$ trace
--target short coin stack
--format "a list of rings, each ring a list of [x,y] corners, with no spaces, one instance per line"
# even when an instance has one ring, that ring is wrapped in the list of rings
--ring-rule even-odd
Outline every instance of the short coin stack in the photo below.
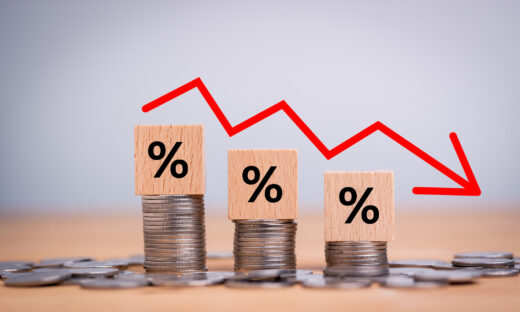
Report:
[[[144,268],[148,271],[167,271],[175,273],[206,271],[206,259],[204,209],[204,200],[203,195],[155,195],[142,197],[144,240],[145,255]]]
[[[324,271],[325,275],[332,276],[378,276],[388,274],[387,242],[383,241],[331,241],[326,243],[325,252],[327,267]]]
[[[275,269],[296,269],[295,240],[297,224],[294,220],[272,220],[234,220],[235,225],[234,244],[234,255],[235,263],[234,268],[236,272],[247,272],[252,270]]]

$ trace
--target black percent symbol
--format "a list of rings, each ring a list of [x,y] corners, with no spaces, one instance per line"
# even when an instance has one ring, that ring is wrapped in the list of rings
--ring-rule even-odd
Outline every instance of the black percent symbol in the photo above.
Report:
[[[345,222],[346,224],[350,224],[358,213],[361,208],[361,214],[362,220],[367,224],[372,224],[378,221],[379,216],[379,212],[378,208],[372,205],[363,206],[366,200],[372,191],[374,187],[368,187],[363,194],[356,204],[357,196],[356,190],[351,187],[345,187],[340,191],[339,196],[340,203],[346,206],[351,206],[355,204],[354,208]],[[350,199],[348,200],[345,199],[347,193],[350,193]],[[369,210],[372,212],[372,217],[369,219],[368,215]]]
[[[258,183],[260,181],[258,185],[248,202],[254,202],[257,198],[264,187],[266,187],[264,191],[266,200],[271,203],[279,202],[282,197],[282,188],[277,184],[270,184],[266,186],[267,182],[274,172],[277,167],[275,166],[271,166],[261,181],[260,180],[260,170],[255,166],[247,166],[243,171],[242,178],[245,183],[251,185]],[[275,196],[270,195],[272,190],[275,190]],[[253,177],[249,179],[249,174],[251,172],[253,173]]]
[[[185,177],[188,171],[188,165],[185,160],[179,159],[172,161],[174,156],[182,144],[182,142],[176,142],[162,163],[160,167],[156,173],[155,172],[154,178],[160,178],[166,168],[170,164],[170,171],[172,176],[179,179]],[[149,145],[148,152],[149,157],[154,160],[160,160],[164,158],[166,154],[166,148],[163,142],[158,141],[154,141]],[[158,154],[155,153],[156,147],[160,148],[159,149]],[[178,167],[180,167],[180,171],[177,171]]]

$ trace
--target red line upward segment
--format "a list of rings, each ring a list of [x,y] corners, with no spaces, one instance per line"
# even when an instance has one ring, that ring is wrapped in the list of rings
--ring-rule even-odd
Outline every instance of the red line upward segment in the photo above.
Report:
[[[457,135],[453,131],[449,136],[451,140],[467,179],[465,179],[444,165],[400,135],[379,121],[377,121],[332,149],[328,149],[322,142],[296,113],[285,101],[281,101],[240,123],[234,126],[232,126],[200,78],[197,78],[192,81],[150,102],[142,107],[143,112],[148,112],[185,93],[193,89],[198,89],[201,94],[229,136],[231,137],[255,124],[280,111],[284,112],[313,144],[323,155],[327,159],[331,159],[367,137],[378,130],[412,153],[436,169],[462,187],[460,188],[428,187],[413,187],[413,194],[430,195],[449,195],[472,196],[479,196],[481,191]]]

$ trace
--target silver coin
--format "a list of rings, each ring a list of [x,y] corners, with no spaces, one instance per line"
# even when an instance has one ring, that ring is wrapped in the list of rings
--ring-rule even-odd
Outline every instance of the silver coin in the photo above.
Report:
[[[21,287],[27,287],[40,286],[53,285],[58,284],[67,279],[71,277],[71,274],[67,272],[60,272],[55,271],[51,272],[30,272],[13,274],[8,276],[4,281],[4,286]]]
[[[482,276],[482,274],[476,271],[454,270],[445,270],[441,271],[437,270],[415,274],[414,279],[417,281],[440,282],[447,282],[451,284],[457,284],[472,283],[478,278]]]
[[[427,289],[444,287],[448,285],[447,281],[443,282],[438,281],[434,282],[427,282],[415,281],[414,278],[409,277],[405,276],[389,276],[380,282],[381,286],[389,288],[420,288]]]
[[[514,259],[490,258],[458,258],[451,261],[454,266],[465,267],[482,267],[486,268],[495,267],[502,267],[509,268],[514,266]]]
[[[480,270],[482,277],[510,277],[519,275],[519,271],[518,269],[498,268],[489,268]]]
[[[3,268],[17,266],[26,266],[31,267],[35,265],[35,263],[31,261],[0,261],[0,270]]]
[[[86,261],[70,263],[65,264],[64,267],[69,268],[111,268],[126,269],[128,266],[128,262],[124,261],[120,260],[122,261]]]
[[[36,266],[40,268],[62,267],[66,264],[74,263],[75,262],[93,261],[95,260],[89,257],[66,257],[64,258],[58,258],[44,259],[39,262]]]
[[[513,254],[510,252],[466,252],[462,253],[456,253],[453,258],[502,258],[513,259]]]
[[[333,279],[321,277],[319,278],[311,278],[307,279],[302,282],[302,286],[307,288],[336,289],[353,289],[366,288],[372,286],[372,281],[368,280],[360,280],[362,279],[357,280],[351,279],[353,280],[343,279]]]
[[[136,288],[148,286],[148,284],[146,281],[125,279],[91,279],[80,282],[81,288],[92,289],[123,289]]]
[[[463,268],[455,266],[450,262],[440,261],[439,261],[432,265],[432,268],[438,270],[459,270]]]
[[[225,282],[226,287],[237,288],[246,288],[244,289],[252,288],[275,289],[289,287],[290,287],[295,284],[294,283],[286,281],[270,282],[254,282],[243,280],[229,280]]]
[[[7,261],[0,263],[0,273],[6,273],[10,272],[12,273],[17,272],[21,272],[30,271],[32,267],[31,265],[28,265],[23,262],[11,261]]]
[[[127,270],[123,271],[118,271],[118,273],[113,277],[115,278],[119,278],[123,277],[132,276],[136,275],[136,273],[131,271],[126,271]]]
[[[514,260],[515,260],[515,264],[520,264],[520,257],[515,257]]]
[[[71,277],[96,277],[100,276],[109,277],[113,276],[119,273],[119,270],[114,268],[40,268],[32,270],[35,272],[59,272],[70,273]]]
[[[182,277],[178,280],[162,281],[154,284],[154,286],[163,286],[186,287],[194,287],[209,286],[221,284],[225,281],[224,277],[197,278],[186,278]]]

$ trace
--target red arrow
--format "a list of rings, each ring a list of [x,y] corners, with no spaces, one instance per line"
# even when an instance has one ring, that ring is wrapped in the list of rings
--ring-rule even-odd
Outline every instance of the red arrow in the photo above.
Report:
[[[467,180],[462,177],[426,153],[397,133],[382,123],[378,121],[369,126],[337,146],[329,150],[323,143],[284,100],[280,102],[236,125],[232,126],[206,87],[200,78],[197,78],[192,81],[150,102],[142,107],[143,112],[147,112],[193,89],[198,89],[221,124],[230,137],[246,129],[279,111],[283,111],[295,124],[323,155],[326,159],[330,159],[334,157],[377,131],[381,132],[423,160],[462,187],[460,188],[418,187],[413,188],[413,194],[430,195],[448,195],[471,196],[479,196],[481,191],[458,138],[455,133],[450,133],[450,138],[466,176]]]

